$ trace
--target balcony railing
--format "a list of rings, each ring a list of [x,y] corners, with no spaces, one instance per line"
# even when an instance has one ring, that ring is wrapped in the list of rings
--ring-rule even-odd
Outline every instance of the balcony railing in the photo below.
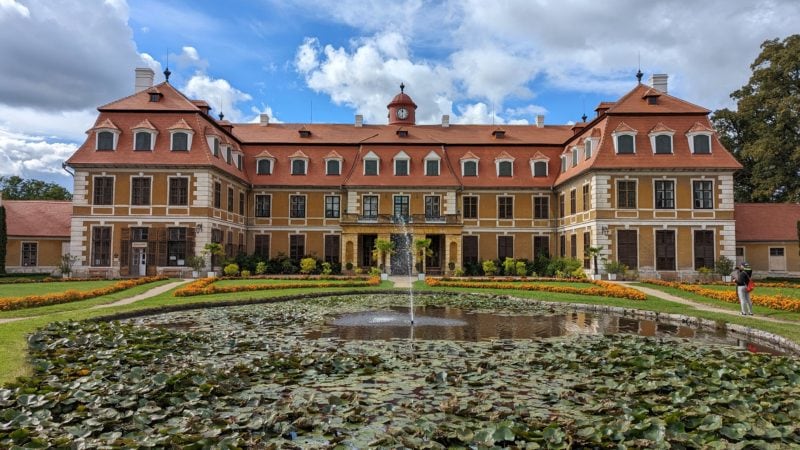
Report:
[[[342,218],[342,223],[375,224],[393,224],[397,225],[404,224],[449,224],[447,225],[461,224],[461,216],[458,214],[449,214],[437,216],[428,216],[424,214],[414,214],[407,216],[402,216],[385,214],[371,215],[349,214],[344,214]]]

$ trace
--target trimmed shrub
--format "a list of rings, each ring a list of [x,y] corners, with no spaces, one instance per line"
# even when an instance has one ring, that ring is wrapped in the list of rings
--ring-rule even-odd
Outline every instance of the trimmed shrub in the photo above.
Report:
[[[261,261],[257,263],[255,270],[256,275],[262,275],[266,273],[267,269],[267,265],[265,262]]]
[[[526,262],[522,261],[517,261],[516,264],[516,275],[521,276],[527,276],[528,272],[527,270],[527,266]]]
[[[496,274],[497,272],[497,267],[494,261],[492,260],[485,260],[487,261],[483,261],[482,265],[483,271],[486,276],[492,276]]]
[[[304,274],[310,274],[317,270],[317,260],[311,257],[306,257],[300,260],[300,272]]]
[[[230,264],[229,264],[224,267],[223,272],[226,276],[237,276],[239,273],[240,269],[238,265],[234,263]]]

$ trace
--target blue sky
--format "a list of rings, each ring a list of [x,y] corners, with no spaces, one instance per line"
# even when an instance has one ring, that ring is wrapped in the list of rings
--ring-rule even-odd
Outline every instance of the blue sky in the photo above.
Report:
[[[192,98],[203,98],[235,122],[251,121],[264,112],[280,122],[351,123],[355,114],[364,114],[367,123],[385,123],[386,105],[403,81],[418,106],[418,123],[437,123],[443,114],[450,114],[452,123],[533,123],[537,114],[545,114],[545,124],[563,124],[579,120],[584,112],[591,117],[598,101],[616,99],[633,87],[639,58],[646,81],[651,73],[668,73],[670,93],[711,109],[731,106],[729,94],[747,82],[751,64],[765,39],[783,38],[796,31],[800,2],[789,0],[732,1],[728,0],[643,2],[639,0],[508,0],[489,2],[483,0],[401,1],[316,0],[224,2],[175,0],[168,2],[149,0],[0,0],[0,151],[0,175],[14,174],[53,181],[71,187],[71,180],[60,165],[83,141],[97,114],[95,107],[132,93],[134,67],[150,66],[160,75],[169,58],[172,83]]]

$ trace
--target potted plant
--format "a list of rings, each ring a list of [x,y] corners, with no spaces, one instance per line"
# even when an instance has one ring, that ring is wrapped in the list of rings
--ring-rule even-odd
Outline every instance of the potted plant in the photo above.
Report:
[[[379,238],[375,240],[374,245],[373,256],[380,261],[380,271],[381,279],[384,280],[388,279],[388,275],[385,271],[386,264],[386,257],[394,253],[395,245],[391,240]]]
[[[60,273],[61,271],[62,278],[70,278],[72,272],[72,268],[75,263],[79,258],[68,253],[61,256],[59,266],[58,266]]]
[[[448,264],[448,268],[451,273],[453,273],[456,265],[454,261],[450,261]]]
[[[605,263],[604,268],[608,274],[608,280],[616,280],[617,276],[623,274],[628,270],[626,265],[614,260],[606,260]]]
[[[188,257],[187,262],[189,266],[193,268],[192,277],[194,278],[198,278],[200,273],[205,266],[205,257],[198,255],[195,255]]]
[[[420,239],[414,239],[414,246],[417,256],[417,262],[418,280],[425,280],[425,263],[427,257],[433,256],[433,252],[430,248],[432,241],[430,238],[424,238]]]
[[[345,265],[345,268],[349,275],[350,274],[351,274],[354,266],[352,262],[348,261]]]
[[[593,270],[592,279],[596,280],[600,278],[599,271],[598,261],[598,257],[601,251],[602,251],[602,247],[588,247],[587,250],[588,255],[592,258],[593,266]]]
[[[730,259],[725,256],[720,256],[715,265],[715,272],[722,277],[722,280],[727,283],[731,282],[732,278],[731,274],[734,266],[734,262]]]
[[[216,273],[213,266],[213,258],[216,256],[224,256],[224,249],[221,244],[212,242],[205,245],[201,253],[204,257],[210,255],[211,259],[211,269],[208,273],[208,277],[215,277]]]

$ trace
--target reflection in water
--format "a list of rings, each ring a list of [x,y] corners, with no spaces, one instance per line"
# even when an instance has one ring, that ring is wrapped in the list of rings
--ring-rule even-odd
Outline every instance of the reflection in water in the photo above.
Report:
[[[498,339],[526,339],[555,337],[582,334],[631,334],[654,337],[674,337],[696,339],[709,343],[732,345],[758,352],[782,353],[771,348],[728,336],[724,330],[698,330],[690,327],[609,315],[597,315],[581,312],[543,316],[521,315],[512,316],[468,311],[450,307],[418,307],[414,309],[415,323],[412,328],[409,319],[409,308],[395,307],[389,310],[367,311],[339,316],[323,329],[309,334],[309,338],[334,337],[350,340],[378,340],[401,339],[475,341]]]

